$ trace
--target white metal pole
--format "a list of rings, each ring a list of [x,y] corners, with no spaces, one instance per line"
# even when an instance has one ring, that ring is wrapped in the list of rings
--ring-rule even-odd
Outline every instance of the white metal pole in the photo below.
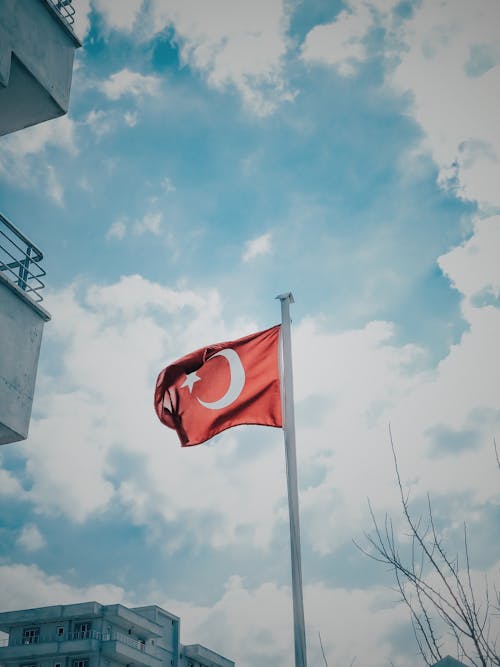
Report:
[[[304,615],[302,585],[300,535],[297,472],[295,434],[292,358],[291,353],[291,336],[290,303],[294,302],[293,296],[290,292],[282,294],[277,297],[281,303],[282,324],[281,328],[282,348],[282,397],[283,425],[285,446],[289,512],[291,557],[293,606],[295,657],[295,667],[307,667],[307,662]]]

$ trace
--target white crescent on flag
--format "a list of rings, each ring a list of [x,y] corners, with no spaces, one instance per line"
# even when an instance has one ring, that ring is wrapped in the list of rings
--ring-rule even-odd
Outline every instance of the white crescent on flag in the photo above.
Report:
[[[222,356],[228,361],[230,370],[230,384],[227,391],[221,398],[216,401],[210,402],[206,402],[197,397],[200,404],[206,408],[213,410],[219,410],[227,407],[238,398],[245,384],[245,372],[238,354],[232,349],[228,348],[220,351],[209,358],[211,359],[217,356]]]

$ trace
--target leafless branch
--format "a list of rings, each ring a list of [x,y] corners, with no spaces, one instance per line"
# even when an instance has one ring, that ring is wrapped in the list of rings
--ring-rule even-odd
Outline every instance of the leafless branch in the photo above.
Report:
[[[491,634],[491,621],[500,611],[500,598],[495,587],[496,605],[491,605],[487,581],[484,599],[480,605],[472,579],[467,527],[464,523],[463,557],[449,555],[436,526],[430,496],[427,497],[427,512],[425,517],[414,517],[410,509],[409,493],[404,490],[390,424],[389,437],[403,517],[410,539],[410,555],[405,557],[406,549],[401,552],[391,516],[386,515],[382,524],[377,519],[370,500],[368,504],[372,525],[372,533],[365,533],[366,547],[361,546],[354,541],[357,548],[368,557],[389,567],[393,571],[396,583],[396,590],[409,611],[414,635],[420,653],[426,665],[431,665],[442,659],[442,639],[436,628],[444,627],[455,640],[458,656],[467,658],[474,667],[500,667],[500,659],[497,649],[497,637]],[[494,439],[494,445],[497,462],[500,468],[500,456]]]
[[[325,665],[325,667],[328,667],[328,665],[322,642],[321,635],[319,631],[318,633],[319,641],[323,658]]]

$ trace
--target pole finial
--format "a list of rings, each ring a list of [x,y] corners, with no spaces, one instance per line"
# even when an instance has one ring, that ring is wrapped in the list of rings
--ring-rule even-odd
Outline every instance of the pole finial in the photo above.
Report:
[[[285,292],[275,297],[275,298],[280,300],[281,301],[287,301],[290,303],[294,303],[293,293],[289,292]]]

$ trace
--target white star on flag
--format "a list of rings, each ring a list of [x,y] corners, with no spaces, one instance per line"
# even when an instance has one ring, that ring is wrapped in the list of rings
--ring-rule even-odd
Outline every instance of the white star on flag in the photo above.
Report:
[[[187,374],[185,380],[181,386],[180,384],[180,388],[187,387],[189,388],[190,393],[192,393],[192,388],[195,383],[201,379],[197,374],[195,370],[194,372]]]

